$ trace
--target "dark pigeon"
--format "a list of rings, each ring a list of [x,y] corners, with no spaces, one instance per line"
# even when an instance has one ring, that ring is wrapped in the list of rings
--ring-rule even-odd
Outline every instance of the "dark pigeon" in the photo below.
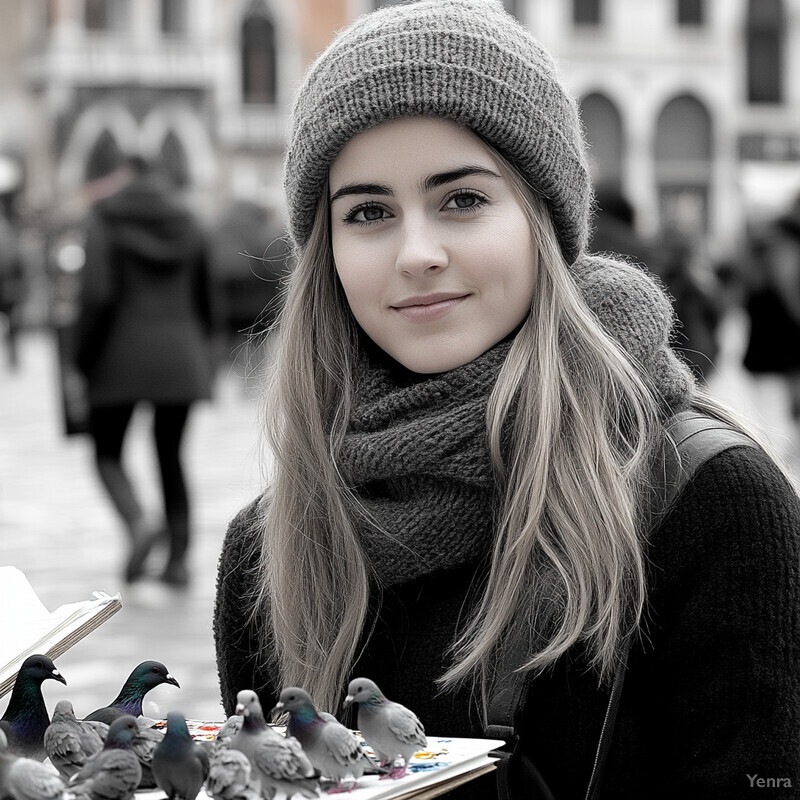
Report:
[[[68,785],[70,793],[78,800],[132,800],[141,779],[141,767],[139,761],[132,748],[133,739],[138,731],[137,719],[130,715],[124,715],[111,722],[103,749],[88,759],[85,765],[73,777]]]
[[[34,654],[25,659],[20,668],[14,684],[8,705],[0,721],[0,728],[5,734],[8,745],[8,753],[42,761],[47,757],[43,741],[45,731],[51,722],[41,691],[41,686],[44,680],[53,679],[65,684],[67,683],[50,658],[41,654]]]
[[[209,755],[206,749],[192,740],[183,713],[173,710],[168,713],[166,734],[154,751],[152,762],[152,770],[157,786],[165,792],[168,800],[195,800],[201,789],[209,773]]]
[[[155,687],[165,683],[180,687],[179,683],[169,672],[165,665],[157,661],[148,660],[140,663],[131,673],[125,682],[116,698],[109,704],[92,712],[84,720],[105,722],[110,725],[114,720],[123,715],[142,716],[142,704],[145,695]]]

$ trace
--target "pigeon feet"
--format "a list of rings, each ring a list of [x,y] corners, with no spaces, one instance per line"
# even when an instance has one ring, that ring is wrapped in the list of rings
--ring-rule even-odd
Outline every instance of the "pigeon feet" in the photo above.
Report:
[[[382,775],[379,780],[384,780],[391,779],[395,780],[406,776],[407,766],[408,765],[404,764],[398,767],[392,765],[387,773]],[[385,764],[387,765],[381,764],[388,767],[391,765]]]

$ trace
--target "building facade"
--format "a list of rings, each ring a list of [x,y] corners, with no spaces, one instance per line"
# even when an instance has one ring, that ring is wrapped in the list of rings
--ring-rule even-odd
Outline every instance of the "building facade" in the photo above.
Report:
[[[0,107],[0,197],[13,196],[31,217],[55,227],[79,217],[103,187],[103,176],[129,151],[161,160],[209,218],[235,198],[247,198],[282,213],[281,163],[291,96],[304,68],[340,26],[383,2],[376,0],[2,0],[4,13],[0,39]],[[554,53],[569,87],[580,99],[596,182],[617,186],[634,204],[641,233],[654,234],[668,221],[695,228],[721,256],[735,244],[747,218],[773,212],[800,188],[800,83],[789,78],[800,73],[800,0],[501,0]]]

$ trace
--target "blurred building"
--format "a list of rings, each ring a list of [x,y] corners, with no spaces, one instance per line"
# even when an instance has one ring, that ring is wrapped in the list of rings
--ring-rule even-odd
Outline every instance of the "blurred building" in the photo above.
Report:
[[[103,179],[125,151],[160,158],[208,216],[222,215],[232,202],[253,201],[281,215],[281,159],[292,92],[307,63],[326,45],[335,29],[386,0],[3,0],[3,24],[0,28],[0,200],[12,195],[32,219],[53,229],[68,228],[94,197],[112,189]],[[800,73],[800,0],[502,0],[504,4],[553,51],[572,90],[580,98],[596,179],[621,189],[636,208],[641,233],[654,236],[667,221],[695,229],[719,252],[736,240],[746,214],[768,213],[800,187],[800,83],[789,78]]]

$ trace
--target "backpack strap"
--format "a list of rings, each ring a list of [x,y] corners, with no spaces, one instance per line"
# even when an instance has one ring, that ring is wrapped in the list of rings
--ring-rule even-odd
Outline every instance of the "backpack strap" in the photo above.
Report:
[[[682,411],[670,419],[665,427],[667,435],[661,457],[657,461],[654,476],[655,486],[651,511],[651,536],[655,535],[685,487],[708,460],[732,447],[757,445],[752,439],[726,423],[698,411]],[[510,800],[513,796],[510,772],[512,764],[520,760],[519,719],[524,710],[532,679],[530,671],[514,671],[527,660],[527,642],[517,638],[505,654],[497,674],[501,676],[489,699],[484,733],[487,738],[502,739],[506,745],[490,754],[497,759],[497,783],[499,800]],[[611,744],[633,637],[629,637],[623,646],[600,733],[591,776],[585,797],[589,800],[598,799],[605,764]],[[526,764],[526,773],[537,789],[530,799],[554,800],[552,795],[534,765]]]

